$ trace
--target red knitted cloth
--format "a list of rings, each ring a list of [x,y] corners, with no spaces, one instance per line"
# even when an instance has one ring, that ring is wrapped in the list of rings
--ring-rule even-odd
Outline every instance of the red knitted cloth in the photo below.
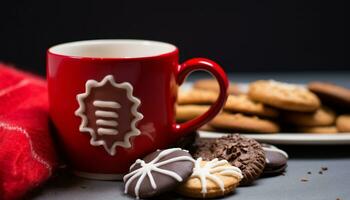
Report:
[[[42,79],[32,75],[19,71],[0,63],[0,200],[9,200],[21,198],[28,191],[38,186],[50,177],[54,168],[57,166],[56,157],[52,141],[49,132],[48,103],[46,82]]]

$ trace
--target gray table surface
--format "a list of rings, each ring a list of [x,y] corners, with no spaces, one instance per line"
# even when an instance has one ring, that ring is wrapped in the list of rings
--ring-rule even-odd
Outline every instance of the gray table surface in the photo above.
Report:
[[[279,147],[285,150],[290,154],[287,171],[284,176],[278,176],[258,179],[253,186],[245,187],[238,187],[233,195],[225,197],[225,199],[246,200],[254,199],[265,200],[285,199],[298,200],[323,200],[350,199],[350,145],[344,146],[285,146]],[[83,179],[64,173],[57,176],[41,188],[32,193],[28,199],[35,200],[59,200],[63,199],[72,200],[90,200],[101,199],[105,200],[126,199],[133,199],[123,194],[123,183],[115,181],[98,181]],[[247,82],[259,79],[273,79],[283,81],[299,83],[306,83],[313,80],[331,81],[345,86],[350,87],[350,72],[337,72],[331,73],[313,72],[311,73],[258,73],[234,74],[230,75],[230,79],[237,82]],[[175,194],[168,194],[158,199],[181,199],[181,197]],[[321,167],[326,167],[329,169],[322,174],[319,174]],[[199,77],[203,77],[203,74],[195,75],[188,79],[193,80]],[[300,179],[306,179],[309,181],[304,182]]]

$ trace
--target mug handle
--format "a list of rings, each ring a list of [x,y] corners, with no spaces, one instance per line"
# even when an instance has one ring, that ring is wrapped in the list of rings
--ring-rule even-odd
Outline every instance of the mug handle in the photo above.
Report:
[[[197,70],[206,71],[213,75],[216,79],[218,81],[220,90],[219,95],[216,101],[204,114],[184,123],[178,124],[177,123],[173,124],[173,132],[178,136],[180,136],[193,131],[199,128],[216,116],[224,105],[227,99],[228,95],[228,82],[227,77],[223,69],[215,62],[208,59],[202,58],[194,58],[189,60],[178,66],[176,80],[178,85],[182,84],[187,76],[192,72]]]

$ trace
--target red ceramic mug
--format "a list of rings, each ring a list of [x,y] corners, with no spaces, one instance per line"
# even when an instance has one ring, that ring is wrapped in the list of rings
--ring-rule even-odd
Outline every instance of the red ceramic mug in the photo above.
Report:
[[[51,117],[57,131],[60,144],[65,153],[69,163],[76,174],[83,177],[108,180],[120,179],[135,160],[157,149],[165,148],[182,136],[195,130],[213,118],[220,110],[226,101],[228,83],[226,75],[220,66],[214,62],[207,59],[197,58],[189,60],[182,64],[178,63],[178,49],[173,45],[161,42],[140,40],[92,40],[61,44],[50,48],[47,53],[47,74]],[[220,93],[218,99],[207,112],[197,118],[182,124],[175,124],[175,105],[178,87],[193,70],[201,70],[208,71],[216,78],[220,86]]]

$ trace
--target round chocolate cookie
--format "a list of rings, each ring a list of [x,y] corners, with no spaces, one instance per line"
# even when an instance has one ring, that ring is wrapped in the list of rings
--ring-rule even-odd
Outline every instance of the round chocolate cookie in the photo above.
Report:
[[[266,160],[265,169],[264,167],[263,175],[267,175],[265,176],[272,175],[277,175],[283,173],[287,167],[288,155],[287,153],[276,147],[272,145],[266,144],[261,144],[265,152]]]
[[[211,160],[211,158],[215,158],[216,157],[212,155],[211,147],[214,142],[215,144],[215,139],[211,138],[196,138],[195,142],[193,146],[190,150],[190,152],[195,159],[201,157],[205,160]]]
[[[211,160],[215,158],[227,160],[230,164],[237,167],[242,171],[243,177],[240,183],[242,185],[249,185],[261,175],[265,166],[265,155],[264,151],[262,147],[258,142],[253,139],[244,137],[236,134],[212,140],[207,139],[202,142],[197,142],[197,148],[193,154],[194,157],[197,158],[201,157],[205,160]]]
[[[191,175],[194,164],[194,161],[191,155],[186,151],[179,148],[173,148],[169,149],[163,150],[158,150],[146,156],[143,160],[139,159],[130,167],[129,173],[124,176],[125,188],[124,192],[137,198],[146,198],[155,196],[163,193],[175,188],[180,183],[184,181]]]
[[[334,107],[342,111],[346,110],[350,110],[350,89],[336,85],[331,83],[323,82],[312,82],[308,84],[308,88],[318,96],[322,101],[324,103],[327,105]]]

